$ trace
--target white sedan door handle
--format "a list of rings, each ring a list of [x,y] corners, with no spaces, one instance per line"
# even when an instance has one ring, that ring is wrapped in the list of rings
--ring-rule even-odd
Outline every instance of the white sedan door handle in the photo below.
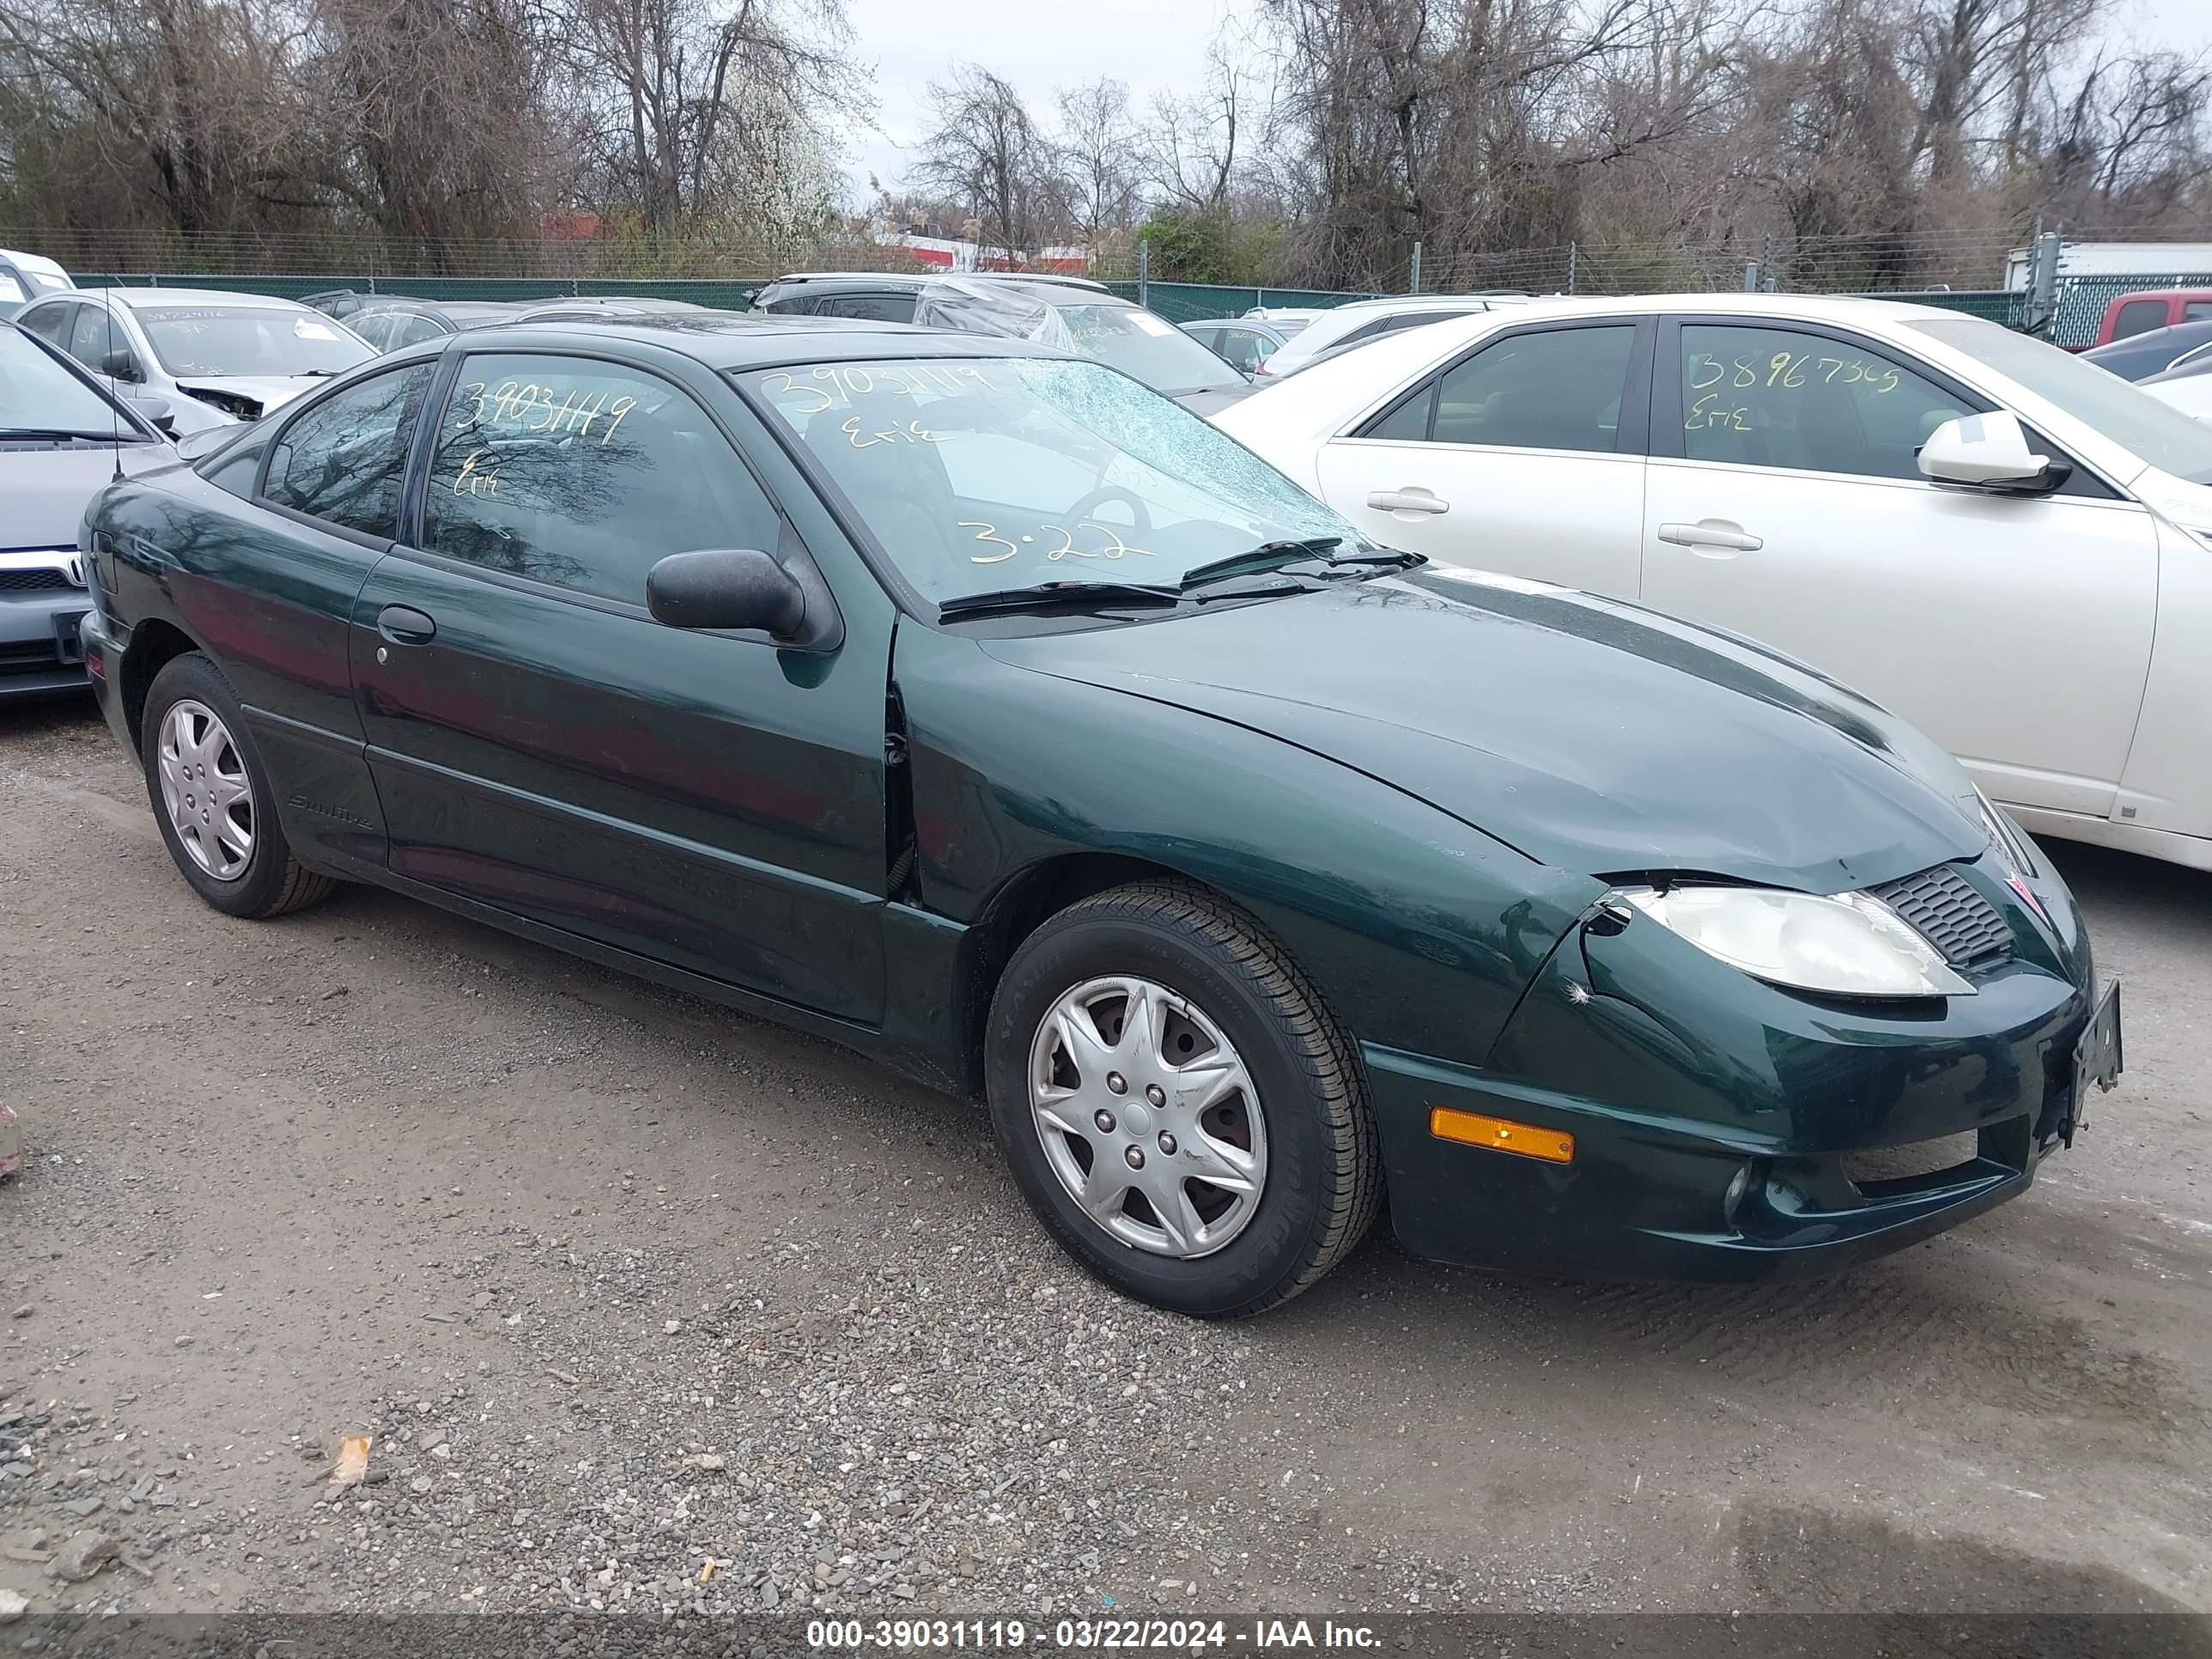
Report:
[[[1449,503],[1426,489],[1415,486],[1395,490],[1381,490],[1370,492],[1367,498],[1367,505],[1374,510],[1438,514],[1449,511]]]
[[[1726,520],[1706,519],[1693,524],[1662,523],[1656,531],[1659,539],[1667,543],[1693,548],[1713,548],[1741,552],[1757,550],[1763,546],[1762,538],[1745,532],[1740,526]]]

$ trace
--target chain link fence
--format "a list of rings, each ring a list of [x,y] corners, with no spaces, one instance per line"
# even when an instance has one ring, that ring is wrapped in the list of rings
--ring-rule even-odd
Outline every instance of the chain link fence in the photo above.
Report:
[[[656,295],[721,308],[743,308],[764,283],[793,270],[919,271],[933,269],[904,247],[859,235],[656,238],[606,236],[506,240],[398,240],[368,232],[197,234],[0,227],[0,244],[57,258],[84,285],[128,283],[216,288],[293,297],[337,288],[436,299],[542,300],[585,294]],[[1619,295],[1754,290],[1905,297],[2024,326],[2027,295],[2010,285],[2030,234],[1998,228],[1815,237],[1733,234],[1654,242],[1585,241],[1424,258],[1419,250],[1399,269],[1371,273],[1371,283],[1331,288],[1143,281],[1138,250],[1126,244],[1094,254],[1090,273],[1176,323],[1276,307],[1323,308],[1388,294],[1516,291],[1536,295]],[[2040,331],[2056,343],[2077,347],[2091,341],[2110,299],[2134,289],[2212,285],[2212,276],[2179,270],[2155,274],[2060,277],[2055,310]],[[2136,240],[2130,234],[2069,231],[2069,240]]]

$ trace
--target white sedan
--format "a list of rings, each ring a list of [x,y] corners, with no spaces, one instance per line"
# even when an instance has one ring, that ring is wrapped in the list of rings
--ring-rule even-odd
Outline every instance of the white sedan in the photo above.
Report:
[[[377,353],[339,321],[289,300],[240,293],[182,289],[117,287],[50,294],[25,307],[15,317],[19,325],[72,356],[119,395],[161,410],[160,422],[178,436],[235,421],[251,421],[331,377],[369,360]]]
[[[1760,640],[1850,684],[1946,742],[1984,789],[2033,830],[2212,869],[2212,431],[2116,377],[2022,334],[1957,313],[1875,300],[1703,295],[1534,302],[1376,340],[1222,410],[1214,420],[1379,539],[1452,563],[1631,599]]]

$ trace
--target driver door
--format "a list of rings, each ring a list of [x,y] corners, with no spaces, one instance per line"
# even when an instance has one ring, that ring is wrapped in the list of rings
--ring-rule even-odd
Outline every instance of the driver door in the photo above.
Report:
[[[351,667],[396,874],[545,927],[858,1024],[879,1020],[884,994],[879,915],[886,888],[884,738],[891,612],[848,586],[843,644],[827,654],[799,654],[754,636],[663,627],[646,610],[646,573],[665,555],[707,548],[756,547],[793,562],[811,558],[793,521],[733,440],[732,427],[767,443],[732,397],[715,413],[678,381],[630,363],[555,354],[478,351],[466,356],[428,447],[427,476],[398,545],[374,568],[353,611]],[[827,522],[809,496],[810,525]]]

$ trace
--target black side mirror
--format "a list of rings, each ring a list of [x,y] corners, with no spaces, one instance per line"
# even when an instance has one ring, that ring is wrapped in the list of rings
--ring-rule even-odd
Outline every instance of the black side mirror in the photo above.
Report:
[[[132,353],[126,349],[108,352],[102,360],[100,372],[118,380],[133,383],[141,381],[143,377]]]
[[[799,580],[771,555],[754,549],[694,550],[665,556],[652,567],[647,578],[647,606],[653,618],[668,626],[695,630],[760,630],[781,644],[805,647],[818,644],[810,623],[808,594]]]

